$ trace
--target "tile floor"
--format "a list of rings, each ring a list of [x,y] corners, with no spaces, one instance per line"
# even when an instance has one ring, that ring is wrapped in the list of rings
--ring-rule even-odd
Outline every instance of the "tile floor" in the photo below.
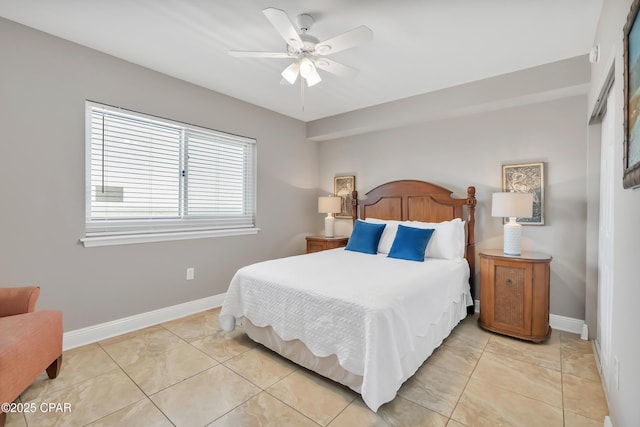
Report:
[[[346,426],[350,427],[367,426],[528,426],[601,427],[608,411],[590,342],[581,341],[577,335],[555,331],[545,344],[535,345],[486,332],[477,327],[475,315],[464,320],[443,344],[401,388],[396,399],[382,407],[377,414],[370,411],[356,393],[299,367],[254,343],[240,329],[226,335],[219,330],[217,322],[218,309],[205,312],[65,352],[59,378],[50,381],[44,374],[19,397],[19,402],[30,408],[45,403],[70,403],[70,412],[8,413],[7,427],[76,426],[189,426],[233,427],[244,426]]]

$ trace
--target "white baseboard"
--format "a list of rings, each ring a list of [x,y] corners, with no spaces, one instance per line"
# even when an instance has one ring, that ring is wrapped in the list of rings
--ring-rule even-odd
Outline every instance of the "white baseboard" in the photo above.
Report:
[[[550,326],[554,329],[577,334],[582,334],[585,323],[584,320],[577,319],[558,315],[550,314],[549,319]],[[476,313],[480,312],[480,300],[475,300],[475,309]]]
[[[68,350],[126,333],[200,312],[222,306],[226,293],[212,296],[132,316],[63,333],[63,350]],[[550,326],[554,329],[581,334],[585,321],[558,315],[550,314]],[[475,299],[475,312],[480,313],[480,301]]]
[[[550,326],[554,329],[573,333],[581,335],[585,324],[584,320],[576,319],[558,315],[550,314],[549,319]]]
[[[67,350],[137,330],[213,308],[220,307],[224,300],[225,294],[220,294],[156,310],[127,317],[104,323],[83,328],[63,333],[63,350]]]
[[[611,421],[609,416],[605,416],[604,423],[604,427],[613,427],[613,425]]]

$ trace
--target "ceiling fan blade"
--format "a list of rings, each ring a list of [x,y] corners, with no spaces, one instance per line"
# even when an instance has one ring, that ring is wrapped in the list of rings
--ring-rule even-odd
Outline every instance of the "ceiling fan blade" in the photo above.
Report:
[[[315,66],[318,68],[336,75],[347,77],[353,77],[359,73],[359,70],[345,65],[327,58],[320,58],[315,61]]]
[[[303,43],[294,25],[287,14],[282,10],[274,8],[267,8],[263,10],[264,14],[286,42],[289,45],[296,49],[300,49],[303,47]]]
[[[235,51],[233,50],[228,52],[231,56],[235,57],[244,58],[277,58],[275,59],[282,58],[291,58],[290,54],[283,52],[271,52],[249,51]]]
[[[373,36],[372,30],[365,26],[361,26],[324,41],[317,44],[314,51],[320,55],[327,55],[331,54],[354,47],[372,40]]]

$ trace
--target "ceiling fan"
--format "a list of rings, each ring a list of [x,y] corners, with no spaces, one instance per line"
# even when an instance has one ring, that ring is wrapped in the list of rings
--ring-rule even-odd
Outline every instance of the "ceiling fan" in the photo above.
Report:
[[[265,8],[263,13],[286,42],[286,52],[239,51],[235,50],[228,51],[231,56],[243,58],[257,58],[290,59],[294,60],[281,74],[284,80],[290,84],[294,84],[299,74],[309,87],[314,86],[322,80],[317,70],[320,69],[341,76],[353,76],[357,74],[358,70],[325,57],[327,56],[354,47],[369,41],[373,38],[373,33],[367,26],[361,26],[321,42],[307,32],[314,22],[314,18],[308,14],[299,14],[296,19],[297,27],[293,23],[289,17],[284,11],[274,8]]]

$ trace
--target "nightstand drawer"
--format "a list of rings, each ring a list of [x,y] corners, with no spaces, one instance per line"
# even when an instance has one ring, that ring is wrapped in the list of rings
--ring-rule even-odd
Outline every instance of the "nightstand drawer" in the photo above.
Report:
[[[307,245],[306,252],[309,253],[318,252],[330,249],[333,249],[346,246],[348,241],[348,237],[341,236],[329,238],[324,236],[310,236],[306,237]]]
[[[317,241],[307,241],[307,253],[319,252],[328,249],[326,243]]]

